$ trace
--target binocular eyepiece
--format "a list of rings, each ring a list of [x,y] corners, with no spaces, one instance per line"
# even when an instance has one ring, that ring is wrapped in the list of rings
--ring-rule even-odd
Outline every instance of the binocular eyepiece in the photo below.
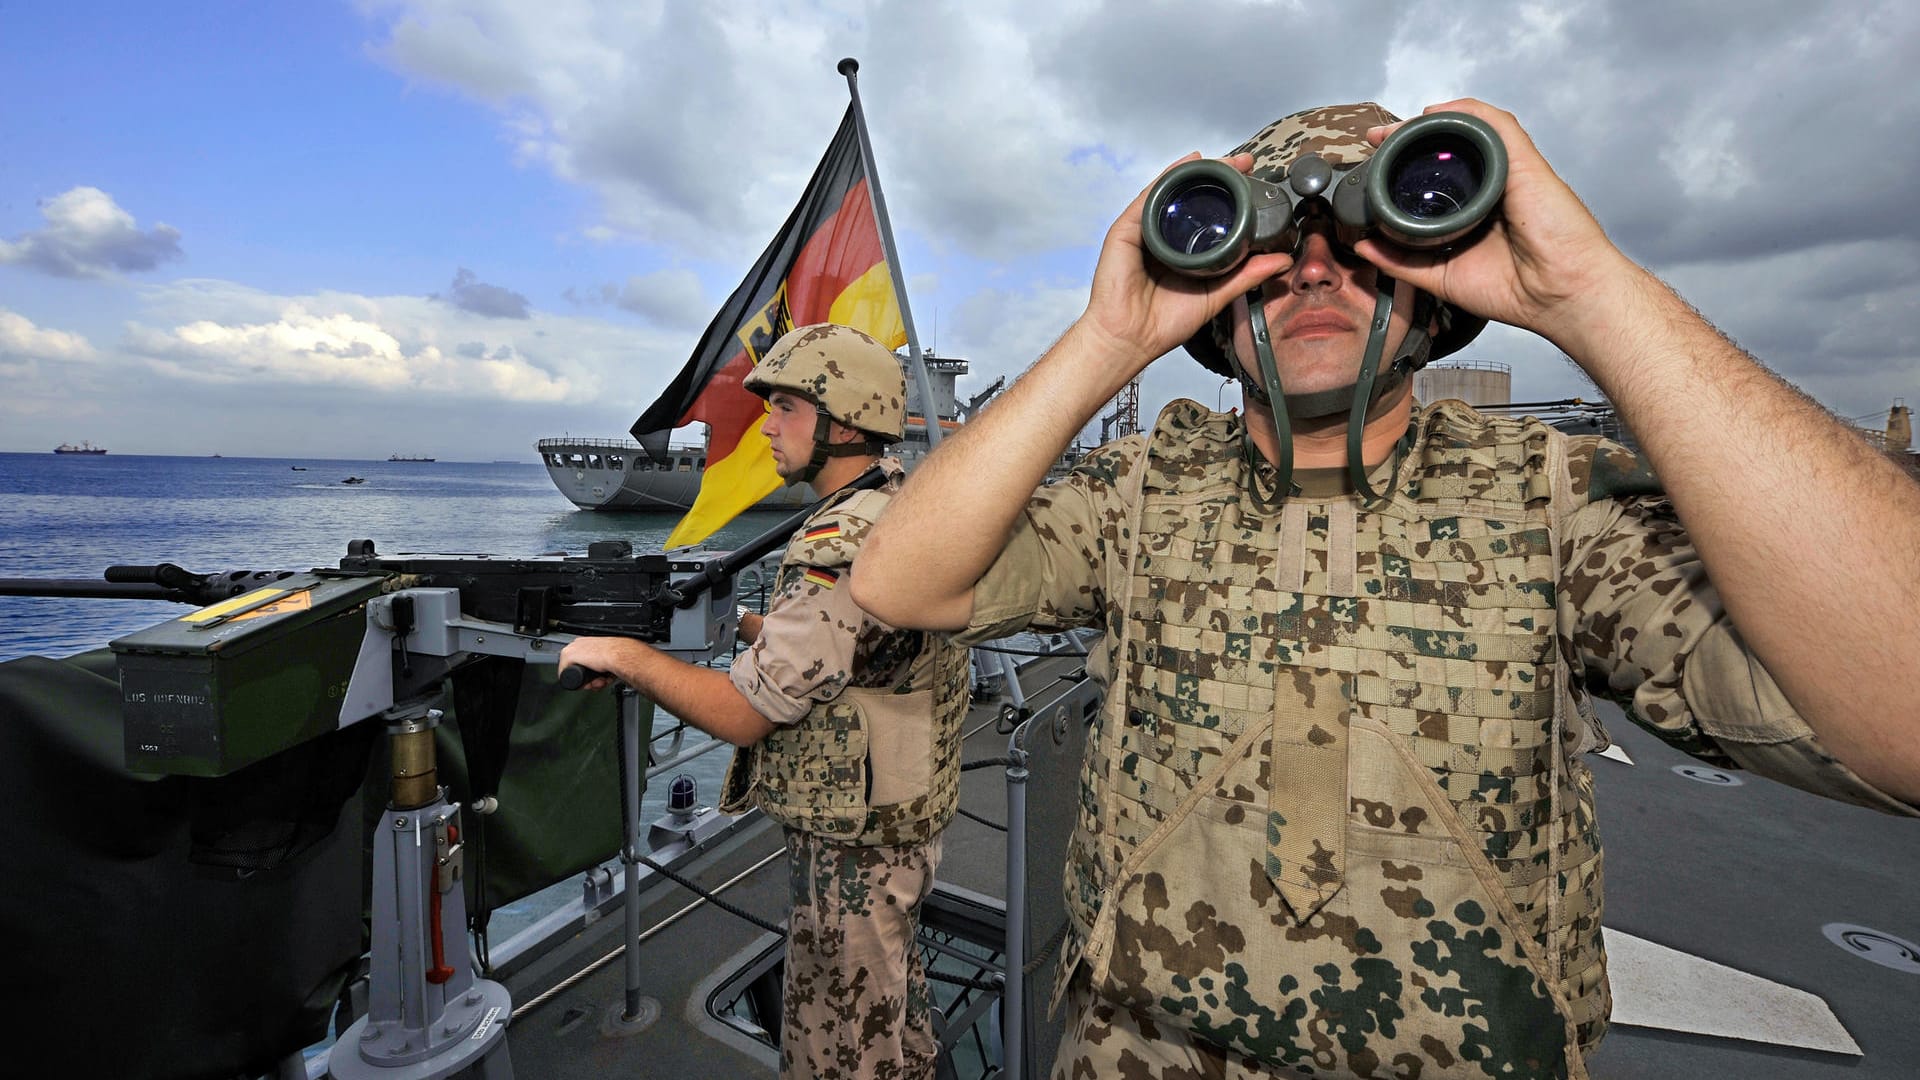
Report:
[[[1487,123],[1462,112],[1441,112],[1415,118],[1398,127],[1364,163],[1336,168],[1315,153],[1297,158],[1278,183],[1249,177],[1217,158],[1186,162],[1167,171],[1149,190],[1142,218],[1146,253],[1170,269],[1189,276],[1208,277],[1228,273],[1254,253],[1292,250],[1299,243],[1299,220],[1322,206],[1333,222],[1335,239],[1345,246],[1375,234],[1407,248],[1431,248],[1446,245],[1477,228],[1492,212],[1506,188],[1507,157],[1503,142]]]

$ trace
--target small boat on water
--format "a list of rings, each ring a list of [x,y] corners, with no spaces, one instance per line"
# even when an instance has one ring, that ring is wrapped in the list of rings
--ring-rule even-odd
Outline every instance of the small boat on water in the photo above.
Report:
[[[63,443],[54,448],[53,453],[64,455],[104,455],[108,453],[107,449],[96,446],[84,440],[78,444]]]
[[[307,471],[306,467],[294,465],[289,467],[291,471]]]
[[[340,482],[348,485],[356,485],[365,483],[365,477],[349,476]]]

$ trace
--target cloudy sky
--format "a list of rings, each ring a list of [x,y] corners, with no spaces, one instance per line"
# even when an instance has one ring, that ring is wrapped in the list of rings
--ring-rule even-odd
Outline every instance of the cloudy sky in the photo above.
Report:
[[[1626,251],[1659,272],[1732,336],[1842,416],[1879,426],[1894,398],[1920,399],[1920,80],[1920,7],[1910,3],[1652,0],[1523,3],[934,0],[703,3],[692,0],[366,0],[350,4],[0,2],[0,450],[36,451],[85,438],[130,453],[531,460],[542,435],[620,436],[685,361],[700,332],[794,204],[848,101],[836,61],[853,55],[922,345],[973,364],[962,391],[1023,370],[1080,311],[1099,238],[1130,197],[1185,151],[1218,154],[1278,115],[1309,105],[1371,98],[1406,116],[1433,102],[1471,94],[1513,110]],[[1529,335],[1496,326],[1467,355],[1512,365],[1516,400],[1593,394],[1555,350]],[[1177,352],[1148,370],[1143,412],[1179,395],[1220,403],[1221,383]]]

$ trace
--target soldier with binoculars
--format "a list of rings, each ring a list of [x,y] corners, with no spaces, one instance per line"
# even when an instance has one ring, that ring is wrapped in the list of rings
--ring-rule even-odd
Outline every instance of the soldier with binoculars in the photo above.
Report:
[[[1278,120],[1221,161],[1178,162],[1109,229],[1084,313],[1016,385],[917,468],[859,553],[854,598],[878,618],[979,640],[1027,628],[1098,627],[1106,702],[1091,731],[1064,883],[1070,930],[1055,996],[1071,1008],[1054,1076],[1581,1076],[1608,1023],[1600,848],[1585,754],[1608,741],[1586,700],[1590,688],[1626,705],[1629,717],[1704,759],[1901,815],[1920,802],[1920,726],[1912,720],[1910,672],[1920,669],[1920,487],[1843,424],[1762,366],[1616,247],[1507,112],[1462,99],[1404,125],[1374,104],[1315,109]],[[1612,442],[1412,396],[1411,372],[1469,343],[1489,319],[1545,336],[1590,374],[1640,440],[1644,458]],[[1039,488],[1048,466],[1106,401],[1154,360],[1179,346],[1244,389],[1241,414],[1174,401],[1149,431],[1103,446],[1065,480]]]

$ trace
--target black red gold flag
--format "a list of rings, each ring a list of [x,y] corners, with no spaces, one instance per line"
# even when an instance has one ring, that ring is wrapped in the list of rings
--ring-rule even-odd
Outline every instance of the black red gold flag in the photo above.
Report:
[[[665,459],[667,438],[673,428],[699,421],[708,428],[707,467],[696,501],[666,541],[669,548],[697,543],[780,486],[767,439],[758,431],[764,403],[741,383],[767,349],[792,327],[830,321],[860,329],[892,349],[905,343],[907,337],[875,218],[859,145],[854,111],[851,106],[791,216],[706,329],[685,367],[631,428],[635,437],[656,461]]]

